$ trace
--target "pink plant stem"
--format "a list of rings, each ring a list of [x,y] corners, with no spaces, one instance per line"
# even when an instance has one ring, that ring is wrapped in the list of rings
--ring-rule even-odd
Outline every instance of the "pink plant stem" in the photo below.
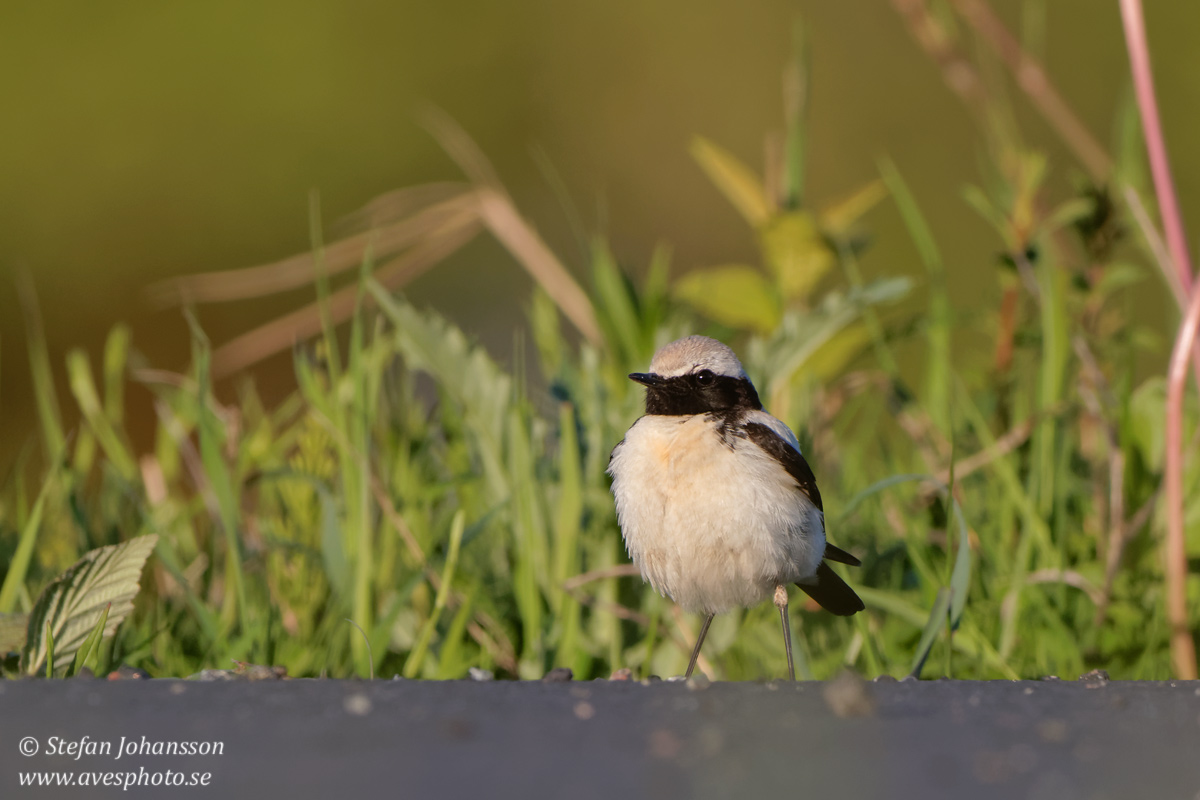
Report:
[[[1200,324],[1200,291],[1193,291],[1192,272],[1182,217],[1173,183],[1155,95],[1141,4],[1140,0],[1120,0],[1122,18],[1146,145],[1168,249],[1185,296],[1189,297],[1186,313],[1177,335],[1169,367],[1165,419],[1165,475],[1168,529],[1164,548],[1166,604],[1173,666],[1177,677],[1194,680],[1197,676],[1195,645],[1188,627],[1186,593],[1187,564],[1184,529],[1183,464],[1183,405],[1189,361]]]
[[[1182,219],[1173,182],[1155,94],[1141,4],[1141,0],[1119,0],[1136,95],[1143,127],[1148,156],[1168,248],[1181,284],[1189,296],[1192,286],[1192,271]]]
[[[1165,473],[1168,526],[1165,548],[1166,599],[1173,667],[1177,678],[1197,679],[1195,645],[1188,628],[1186,596],[1187,563],[1184,527],[1183,452],[1183,408],[1189,359],[1200,325],[1200,291],[1194,291],[1176,340],[1171,358],[1168,376],[1165,429]]]

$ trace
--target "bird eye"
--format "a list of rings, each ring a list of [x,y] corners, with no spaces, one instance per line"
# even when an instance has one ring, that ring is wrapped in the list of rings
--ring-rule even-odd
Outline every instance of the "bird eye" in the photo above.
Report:
[[[711,370],[705,369],[695,374],[695,377],[698,383],[702,385],[708,385],[712,383],[715,378],[714,374]]]

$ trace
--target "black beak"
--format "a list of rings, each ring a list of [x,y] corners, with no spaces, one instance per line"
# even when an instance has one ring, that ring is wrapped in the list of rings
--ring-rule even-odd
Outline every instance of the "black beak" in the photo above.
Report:
[[[664,379],[656,374],[650,373],[631,373],[628,377],[634,381],[648,387],[655,387],[664,383]]]

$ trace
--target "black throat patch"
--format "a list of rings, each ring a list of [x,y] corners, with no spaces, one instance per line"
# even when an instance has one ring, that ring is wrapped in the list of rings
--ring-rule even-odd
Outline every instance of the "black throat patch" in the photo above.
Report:
[[[708,414],[739,417],[746,412],[763,408],[756,391],[749,379],[724,376],[714,376],[707,382],[702,382],[694,373],[667,379],[647,389],[646,398],[646,414],[676,416],[685,415]]]

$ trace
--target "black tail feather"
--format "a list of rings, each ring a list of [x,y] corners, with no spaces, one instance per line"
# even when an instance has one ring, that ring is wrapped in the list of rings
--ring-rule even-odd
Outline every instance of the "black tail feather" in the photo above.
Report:
[[[823,558],[852,566],[861,566],[861,561],[851,554],[831,544],[827,540],[825,547]]]
[[[800,588],[817,602],[824,609],[836,615],[849,616],[865,609],[865,605],[850,586],[822,560],[818,568],[812,584],[796,583]]]

